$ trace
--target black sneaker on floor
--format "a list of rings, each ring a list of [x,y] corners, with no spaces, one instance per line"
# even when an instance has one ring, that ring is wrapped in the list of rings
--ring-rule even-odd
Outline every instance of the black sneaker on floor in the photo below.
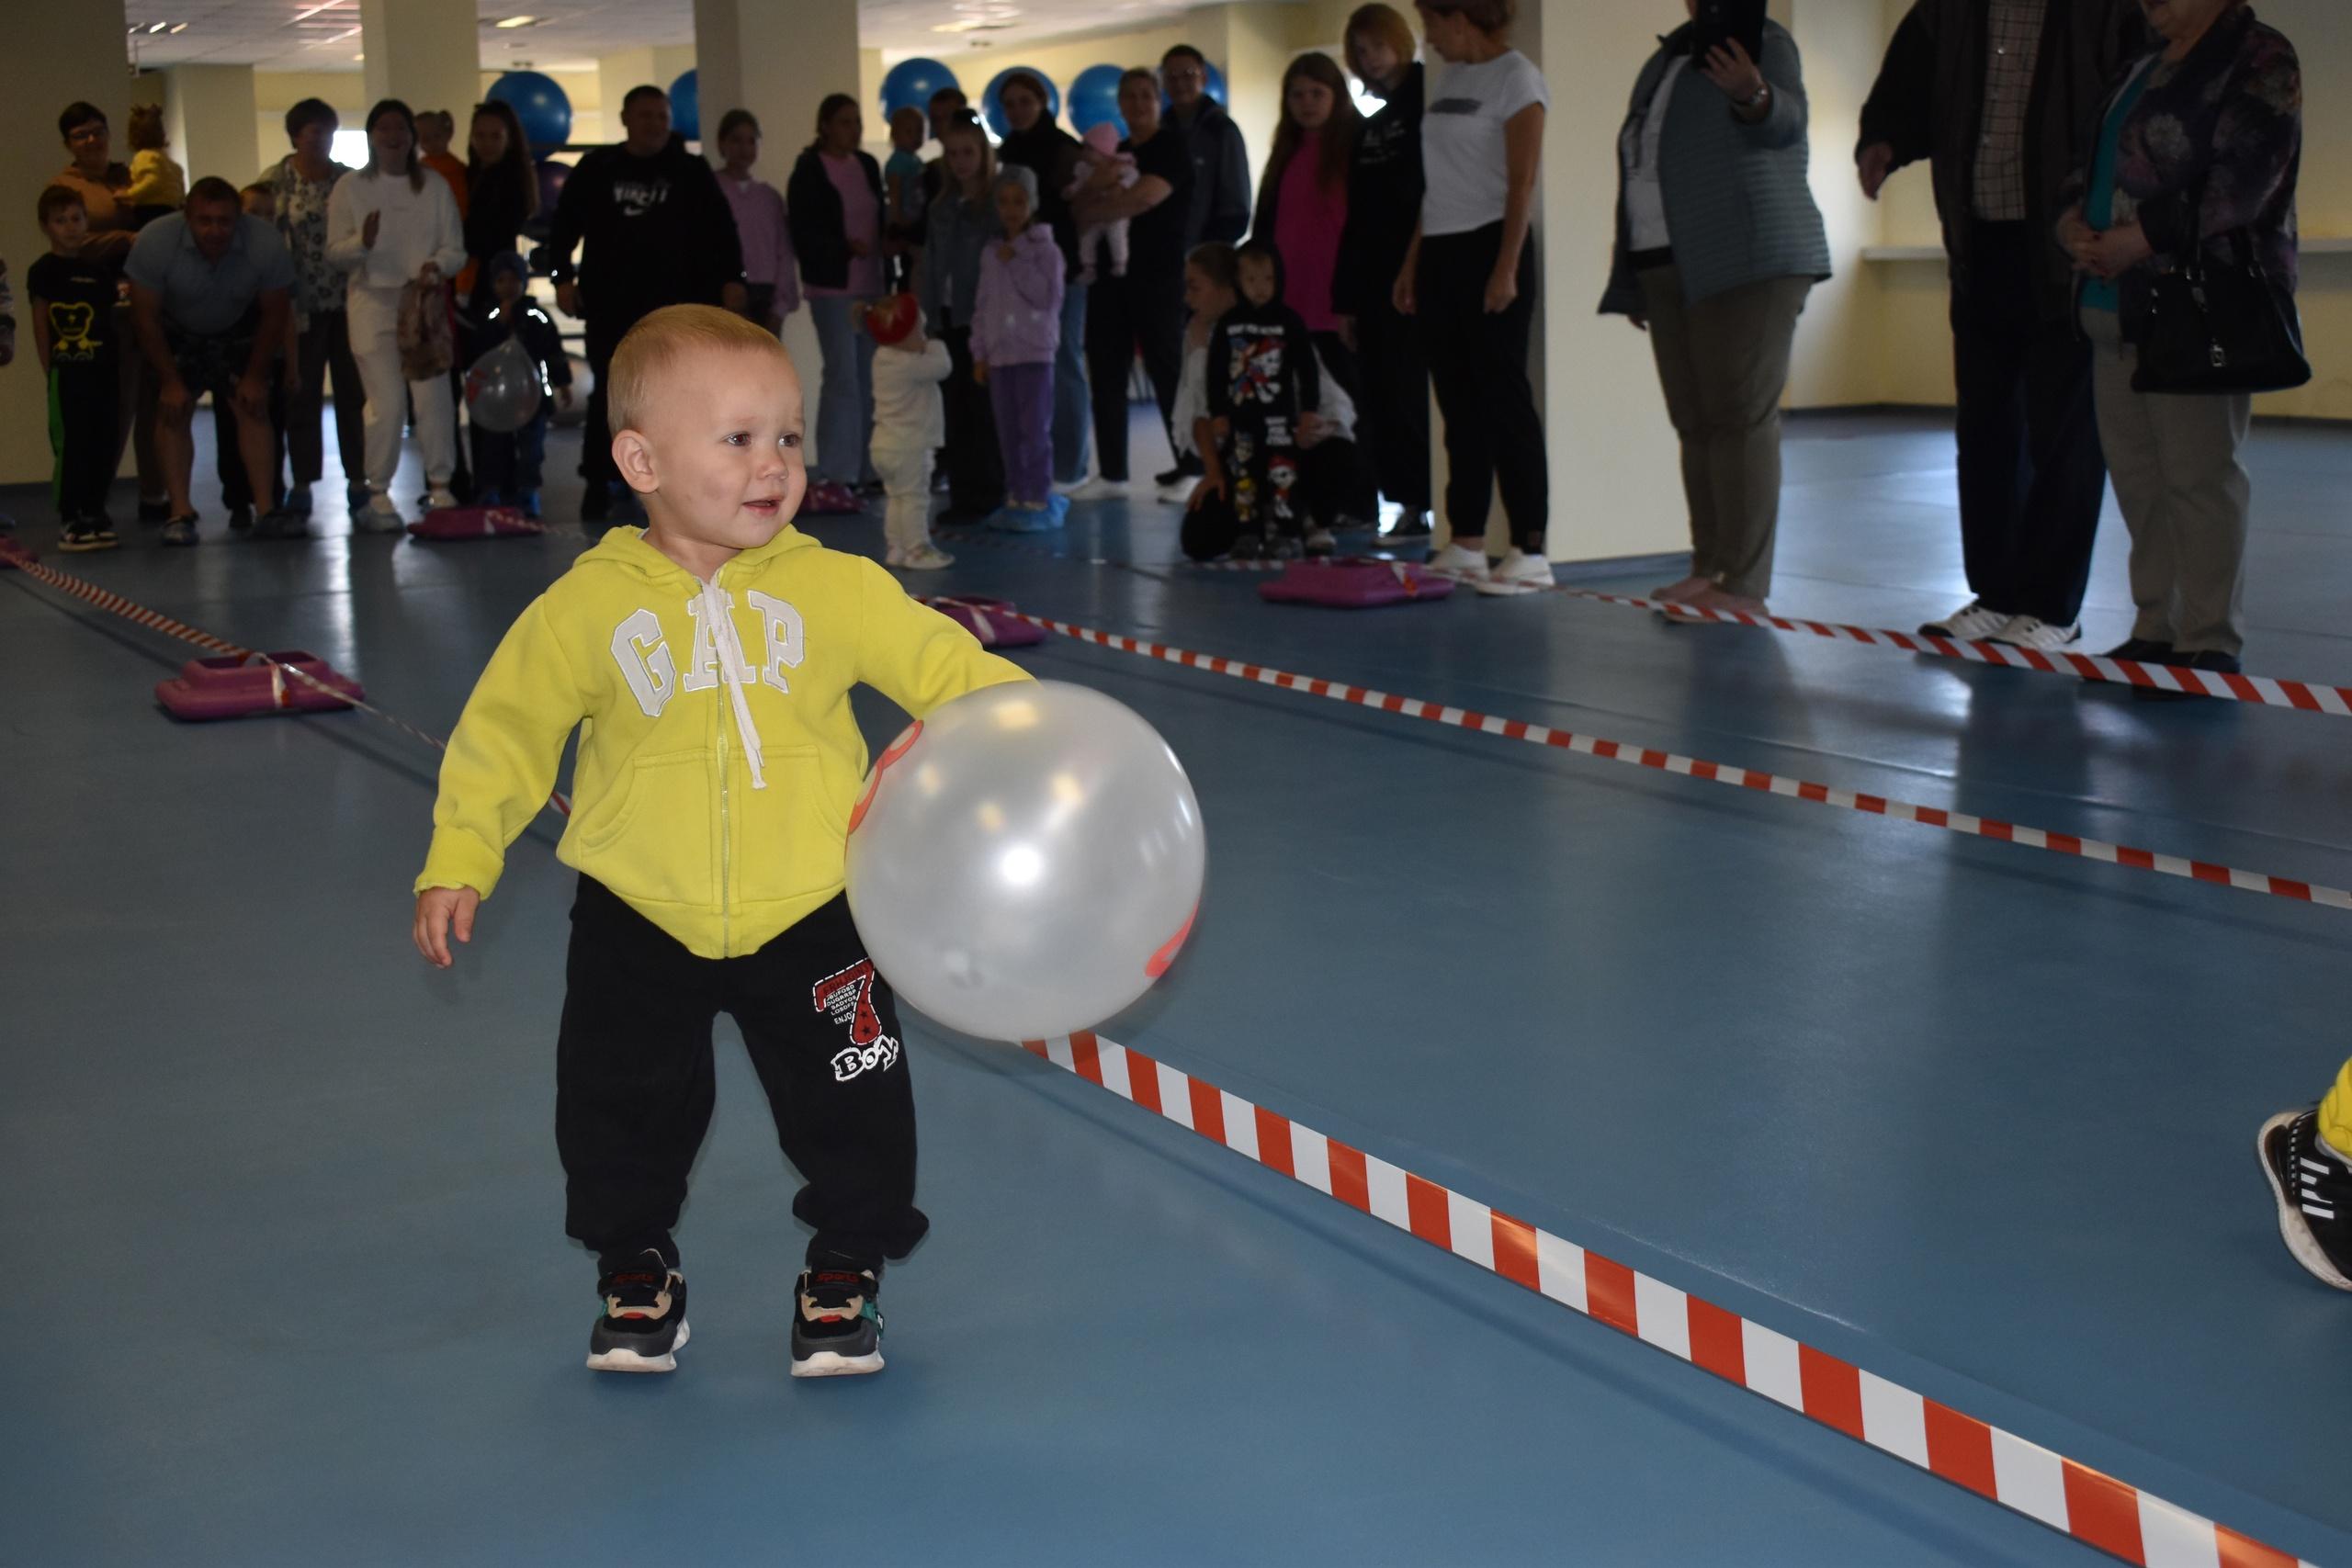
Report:
[[[88,520],[76,519],[62,525],[57,547],[64,553],[82,553],[116,547],[116,541],[100,538],[95,523]]]
[[[2317,1279],[2340,1290],[2352,1291],[2352,1168],[2323,1147],[2318,1135],[2316,1109],[2278,1113],[2264,1122],[2258,1136],[2258,1153],[2277,1201],[2281,1236],[2296,1260]]]
[[[1401,513],[1394,526],[1381,532],[1378,536],[1381,543],[1408,542],[1425,542],[1431,536],[1433,529],[1430,513],[1424,511]]]
[[[1165,488],[1190,479],[1195,479],[1203,476],[1204,471],[1198,456],[1188,454],[1178,459],[1176,466],[1154,476],[1155,485]]]
[[[2235,656],[2215,650],[2200,650],[2186,654],[2175,650],[2165,662],[2172,666],[2208,673],[2235,675],[2242,673],[2242,661]],[[2170,690],[2134,684],[2129,688],[2133,697],[2144,700],[2162,701],[2207,701],[2202,693]]]
[[[309,528],[305,514],[282,507],[263,514],[254,525],[255,537],[270,540],[297,540],[308,537]]]
[[[682,1274],[663,1262],[659,1253],[648,1248],[639,1265],[600,1277],[598,1290],[604,1301],[604,1313],[594,1326],[586,1366],[594,1371],[623,1372],[668,1372],[676,1370],[675,1351],[688,1342],[690,1332],[686,1318],[687,1288]]]
[[[791,1332],[791,1375],[797,1378],[861,1374],[883,1371],[884,1361],[878,1346],[884,1322],[878,1309],[878,1270],[814,1266],[801,1271],[796,1289],[797,1306]]]
[[[2170,664],[2177,657],[2173,645],[2165,641],[2134,637],[2105,652],[2102,657],[2112,660],[2157,664]]]
[[[228,519],[228,528],[232,534],[240,535],[252,533],[255,525],[255,513],[251,506],[239,506],[232,509]]]

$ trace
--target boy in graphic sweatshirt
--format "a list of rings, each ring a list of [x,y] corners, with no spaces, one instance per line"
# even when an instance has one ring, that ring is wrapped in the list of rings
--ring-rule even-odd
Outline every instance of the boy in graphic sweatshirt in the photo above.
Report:
[[[845,836],[868,758],[848,696],[863,681],[920,717],[969,690],[1029,678],[944,616],[913,603],[878,564],[825,548],[789,525],[805,488],[802,391],[787,354],[761,326],[717,307],[683,305],[650,313],[617,347],[612,364],[613,460],[648,511],[647,527],[614,529],[522,614],[479,681],[447,750],[412,934],[427,960],[445,969],[499,878],[505,851],[548,800],[567,738],[581,729],[571,814],[557,855],[580,872],[558,1049],[557,1143],[567,1177],[567,1232],[598,1257],[600,1312],[587,1363],[599,1371],[671,1371],[688,1334],[685,1283],[673,1233],[713,1106],[712,1018],[732,1012],[770,1100],[785,1154],[806,1179],[792,1211],[812,1227],[791,1330],[793,1376],[880,1371],[878,1293],[884,1260],[906,1256],[929,1223],[914,1204],[914,1111],[892,996],[865,953],[843,895]]]
[[[1252,240],[1236,251],[1240,300],[1221,318],[1211,334],[1207,366],[1208,419],[1196,433],[1210,484],[1231,503],[1240,527],[1232,552],[1238,558],[1296,558],[1304,553],[1304,510],[1298,491],[1301,459],[1299,417],[1320,410],[1320,384],[1313,340],[1301,316],[1284,303],[1282,259],[1271,243]]]

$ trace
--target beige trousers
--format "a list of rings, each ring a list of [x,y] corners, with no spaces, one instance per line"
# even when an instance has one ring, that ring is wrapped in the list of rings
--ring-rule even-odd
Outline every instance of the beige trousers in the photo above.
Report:
[[[2245,394],[2142,394],[2130,389],[2138,351],[2124,340],[2115,312],[2085,309],[2080,320],[2093,344],[2097,421],[2108,468],[2131,538],[2130,580],[2137,612],[2132,636],[2169,643],[2181,652],[2215,651],[2235,656],[2242,651],[2244,568],[2251,486],[2239,452],[2249,426],[2251,398]]]
[[[1692,536],[1694,575],[1711,578],[1726,592],[1759,599],[1768,597],[1771,581],[1781,484],[1780,400],[1787,380],[1795,325],[1813,283],[1806,277],[1764,279],[1690,305],[1684,300],[1679,269],[1670,264],[1640,272],[1651,342],[1671,422],[1679,438],[1682,473]]]

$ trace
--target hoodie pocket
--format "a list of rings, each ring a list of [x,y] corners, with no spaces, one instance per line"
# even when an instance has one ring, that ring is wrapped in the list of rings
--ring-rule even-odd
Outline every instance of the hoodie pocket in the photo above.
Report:
[[[579,868],[624,897],[653,902],[713,907],[717,902],[715,807],[711,755],[698,750],[634,758],[622,786],[600,803],[592,819],[582,823],[578,842]]]
[[[746,773],[739,777],[734,799],[742,804],[731,823],[735,898],[745,903],[787,900],[831,891],[843,881],[846,813],[818,747],[801,747],[768,751],[763,759],[767,788],[752,792]]]

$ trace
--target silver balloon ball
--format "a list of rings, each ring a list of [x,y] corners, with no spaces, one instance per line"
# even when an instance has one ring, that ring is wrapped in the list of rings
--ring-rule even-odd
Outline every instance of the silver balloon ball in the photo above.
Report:
[[[903,733],[875,764],[849,834],[846,875],[851,911],[876,966],[905,1001],[944,1025],[980,1038],[1015,1041],[1063,1035],[1097,1025],[1136,999],[1175,958],[1199,903],[1205,868],[1204,831],[1196,798],[1179,761],[1159,734],[1130,708],[1092,689],[1062,682],[1013,682],[968,693]]]
[[[526,427],[539,411],[543,396],[539,366],[518,339],[510,336],[480,356],[466,371],[465,387],[469,418],[481,429],[504,434]]]

